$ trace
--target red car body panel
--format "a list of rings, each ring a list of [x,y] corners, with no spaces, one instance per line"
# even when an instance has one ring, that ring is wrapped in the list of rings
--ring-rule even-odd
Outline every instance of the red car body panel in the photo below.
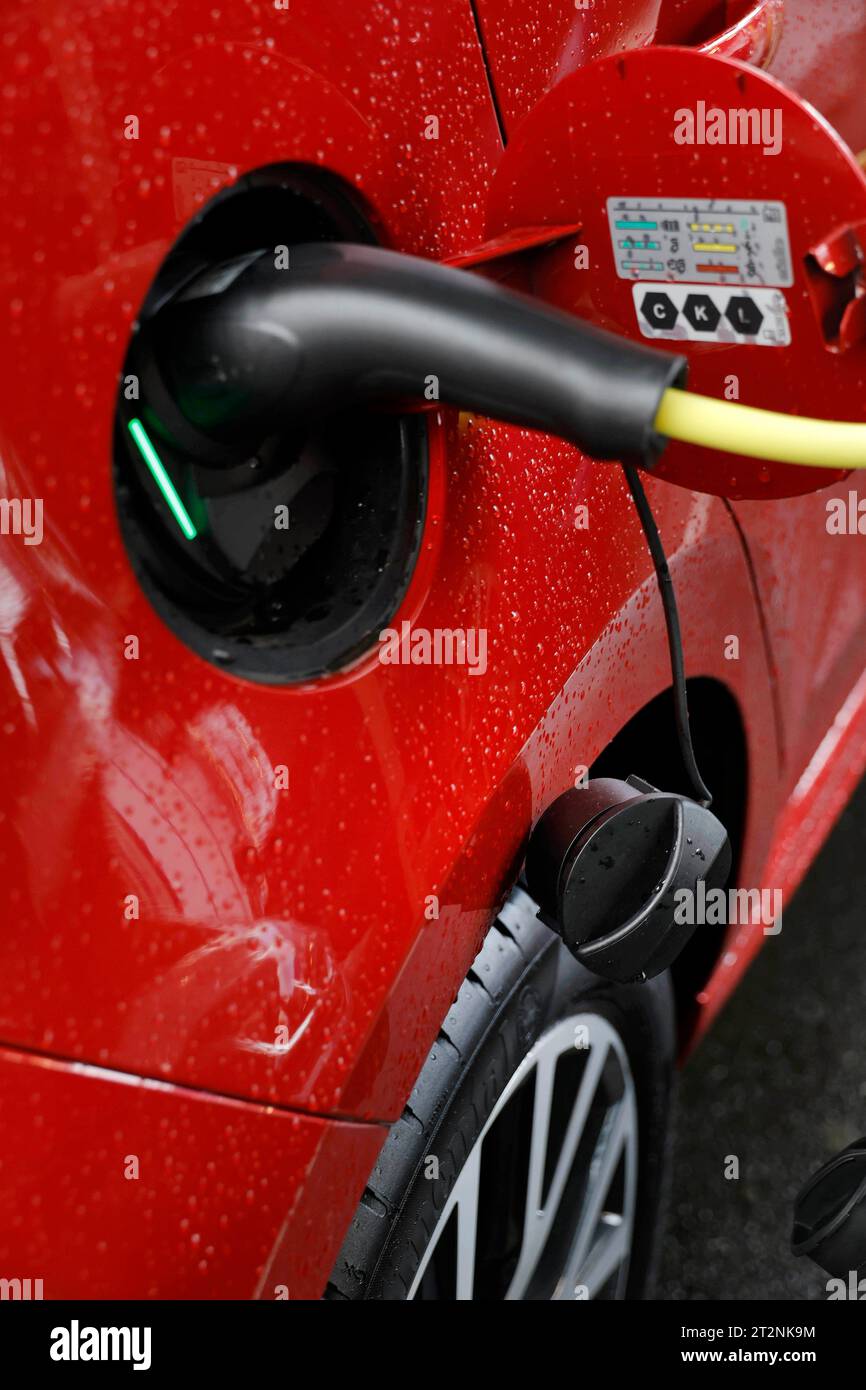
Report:
[[[110,470],[114,394],[131,324],[153,274],[196,205],[240,172],[280,160],[326,165],[360,191],[390,245],[435,258],[457,257],[484,242],[488,192],[502,152],[487,64],[507,130],[562,76],[603,50],[574,45],[574,17],[539,4],[478,3],[486,56],[467,0],[393,0],[377,5],[295,0],[286,12],[252,2],[214,18],[207,5],[24,4],[7,23],[0,179],[0,281],[11,348],[0,381],[0,492],[45,499],[44,543],[0,542],[0,721],[5,779],[0,814],[0,1076],[5,1136],[0,1173],[0,1277],[43,1277],[46,1296],[318,1297],[389,1122],[396,1118],[495,910],[512,881],[533,819],[671,679],[662,614],[644,542],[619,474],[537,434],[451,414],[431,418],[431,496],[423,554],[395,624],[487,629],[489,658],[484,680],[445,666],[384,667],[372,656],[341,676],[298,688],[256,687],[206,665],[162,626],[134,580],[116,525]],[[680,600],[689,674],[715,677],[735,695],[749,739],[749,797],[741,882],[793,890],[866,763],[862,604],[866,564],[855,537],[826,537],[823,496],[738,505],[649,483]],[[866,144],[866,101],[847,68],[822,63],[832,25],[815,48],[804,3],[790,4],[777,58],[857,149]],[[760,926],[734,930],[698,1002],[693,1042],[764,939]],[[613,5],[603,41],[614,50],[653,39],[659,3]],[[866,4],[847,7],[845,46],[866,53]],[[425,116],[440,117],[440,139],[422,138]],[[725,637],[740,636],[741,660],[725,660]],[[580,504],[596,519],[587,531],[574,525]],[[289,769],[289,791],[274,791],[276,768]],[[140,1158],[140,1179],[123,1176],[128,1155]],[[123,137],[127,116],[139,116],[138,140]],[[124,659],[127,636],[138,637],[138,659]]]
[[[3,1278],[41,1279],[44,1298],[211,1298],[305,1298],[320,1294],[322,1251],[339,1249],[348,1216],[344,1189],[358,1196],[384,1137],[381,1127],[347,1124],[203,1094],[98,1068],[0,1049],[0,1104],[6,1133],[0,1179],[3,1185]],[[300,1220],[285,1221],[303,1183],[314,1201],[315,1233]]]

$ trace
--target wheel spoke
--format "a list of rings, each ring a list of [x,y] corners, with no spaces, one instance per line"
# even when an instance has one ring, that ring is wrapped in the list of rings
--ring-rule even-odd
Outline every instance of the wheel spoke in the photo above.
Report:
[[[457,1214],[457,1247],[456,1298],[460,1301],[472,1300],[474,1291],[475,1262],[482,1144],[478,1143],[474,1148],[458,1179]]]
[[[609,1223],[603,1219],[600,1233],[584,1264],[572,1278],[567,1277],[563,1282],[562,1299],[573,1299],[579,1296],[591,1300],[596,1298],[603,1287],[627,1258],[630,1252],[631,1236],[631,1223],[617,1217]]]
[[[588,1256],[621,1155],[630,1133],[631,1108],[628,1097],[623,1097],[607,1114],[591,1161],[586,1193],[565,1277],[566,1281],[578,1285],[587,1281],[577,1275]]]
[[[407,1296],[407,1300],[414,1300],[440,1239],[456,1208],[457,1232],[457,1246],[455,1280],[457,1300],[472,1300],[474,1288],[474,1273],[482,1145],[480,1139],[472,1149],[450,1193],[429,1243],[424,1251]]]
[[[603,1070],[608,1051],[607,1043],[597,1042],[591,1046],[546,1199],[541,1204],[541,1176],[536,1186],[528,1185],[522,1246],[516,1269],[506,1296],[507,1301],[522,1299],[549,1236],[570,1171]],[[533,1115],[532,1156],[537,1144],[539,1152],[536,1167],[538,1175],[544,1175],[555,1070],[560,1054],[549,1053],[544,1058],[546,1070],[541,1087],[536,1082],[536,1107]],[[538,1068],[541,1073],[541,1059]]]
[[[546,1163],[550,1118],[557,1060],[556,1053],[545,1053],[539,1060],[536,1074],[526,1198],[521,1249],[511,1286],[506,1295],[506,1299],[519,1298],[536,1262],[545,1237],[546,1221],[542,1206],[543,1184]]]

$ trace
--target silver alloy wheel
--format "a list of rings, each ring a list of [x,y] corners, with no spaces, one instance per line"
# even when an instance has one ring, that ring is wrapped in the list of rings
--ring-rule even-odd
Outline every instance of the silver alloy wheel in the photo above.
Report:
[[[528,1131],[522,1144],[515,1144],[514,1123],[509,1132],[509,1149],[526,1151],[526,1164],[510,1163],[510,1173],[519,1182],[520,1228],[506,1300],[624,1298],[634,1226],[638,1154],[638,1122],[635,1089],[624,1045],[611,1023],[603,1016],[582,1011],[558,1023],[538,1039],[507,1084],[466,1159],[437,1222],[409,1290],[408,1299],[423,1298],[425,1280],[433,1261],[446,1257],[456,1263],[456,1299],[475,1298],[481,1212],[487,1222],[507,1195],[485,1191],[485,1148],[519,1097],[524,1101]]]

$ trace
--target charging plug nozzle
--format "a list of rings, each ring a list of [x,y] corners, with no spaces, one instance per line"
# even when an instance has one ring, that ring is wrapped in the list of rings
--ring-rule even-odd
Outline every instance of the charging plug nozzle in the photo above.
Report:
[[[167,435],[203,461],[229,462],[244,450],[252,452],[265,434],[357,404],[431,398],[459,408],[563,437],[596,459],[653,458],[665,444],[653,425],[665,390],[684,381],[685,358],[621,338],[474,274],[396,252],[362,245],[327,243],[292,247],[285,269],[270,251],[213,266],[190,281],[142,326],[156,374],[148,383],[149,399]]]

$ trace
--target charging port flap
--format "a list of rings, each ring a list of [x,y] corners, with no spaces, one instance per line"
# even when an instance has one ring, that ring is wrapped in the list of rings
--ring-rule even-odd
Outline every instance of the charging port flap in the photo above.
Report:
[[[649,48],[594,61],[561,82],[526,117],[506,151],[490,192],[487,233],[492,240],[521,227],[579,225],[580,231],[532,254],[532,289],[544,300],[612,331],[686,355],[692,392],[796,416],[862,421],[866,338],[850,326],[860,327],[860,265],[842,281],[816,259],[816,248],[836,245],[840,229],[860,226],[866,216],[866,178],[845,143],[808,105],[767,75],[737,61],[679,48]],[[689,489],[735,498],[777,498],[822,489],[846,475],[825,467],[793,466],[672,440],[654,472]]]

